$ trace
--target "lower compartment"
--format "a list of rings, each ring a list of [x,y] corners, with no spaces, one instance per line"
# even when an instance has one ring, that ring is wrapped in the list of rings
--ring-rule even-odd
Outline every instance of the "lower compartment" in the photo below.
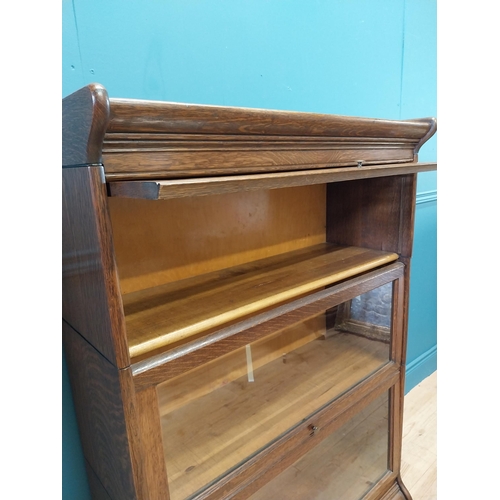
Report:
[[[389,362],[389,343],[325,327],[329,317],[322,313],[302,323],[254,343],[169,381],[158,387],[158,391],[165,457],[171,500],[179,500],[193,497],[247,461],[291,430]]]
[[[389,416],[388,393],[385,393],[370,404],[347,423],[331,434],[320,443],[249,498],[255,500],[359,500],[388,472],[389,426]]]

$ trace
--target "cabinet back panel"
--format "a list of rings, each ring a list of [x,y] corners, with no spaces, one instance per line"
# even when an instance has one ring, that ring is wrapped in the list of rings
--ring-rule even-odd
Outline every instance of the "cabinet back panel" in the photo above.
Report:
[[[326,212],[325,208],[326,192],[325,184],[282,189],[242,192],[219,195],[156,201],[133,199],[108,198],[121,290],[124,294],[210,272],[321,243],[325,241]]]

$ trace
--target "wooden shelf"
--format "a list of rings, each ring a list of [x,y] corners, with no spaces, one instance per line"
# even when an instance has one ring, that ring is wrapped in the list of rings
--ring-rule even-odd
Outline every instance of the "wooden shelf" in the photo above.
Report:
[[[246,375],[231,381],[221,380],[218,388],[211,387],[211,377],[216,368],[203,367],[159,386],[158,390],[165,456],[172,500],[183,499],[251,456],[310,415],[342,394],[387,363],[389,359],[387,344],[348,334],[339,333],[325,339],[316,339],[288,353],[286,364],[280,357],[256,369],[254,373],[255,382],[249,382]],[[193,390],[198,390],[204,395],[180,405]],[[245,368],[245,349],[240,352],[240,364]],[[208,386],[204,392],[202,386]]]
[[[407,174],[435,170],[437,163],[427,163],[403,162],[391,164],[327,168],[289,172],[211,177],[190,178],[161,180],[156,179],[146,180],[115,181],[109,182],[109,195],[113,197],[136,198],[142,199],[157,200],[228,193],[242,191],[282,188],[342,181]]]
[[[398,258],[398,254],[355,247],[340,247],[326,244],[314,246],[204,275],[124,295],[123,299],[130,357],[136,357],[265,309],[313,291],[394,261]]]

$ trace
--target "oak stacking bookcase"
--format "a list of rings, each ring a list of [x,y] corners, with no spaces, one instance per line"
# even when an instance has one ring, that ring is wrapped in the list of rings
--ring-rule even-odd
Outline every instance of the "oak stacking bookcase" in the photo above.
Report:
[[[92,497],[110,500],[208,499],[301,500],[411,499],[400,474],[410,258],[412,253],[417,173],[436,169],[436,163],[418,163],[417,151],[436,131],[435,118],[396,121],[309,113],[109,98],[104,86],[91,84],[63,99],[63,312],[62,335]]]

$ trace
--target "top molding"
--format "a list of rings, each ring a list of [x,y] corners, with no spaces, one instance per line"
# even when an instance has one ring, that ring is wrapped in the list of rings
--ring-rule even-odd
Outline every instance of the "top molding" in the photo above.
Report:
[[[102,162],[102,145],[105,132],[109,122],[110,106],[107,90],[100,84],[91,84],[62,99],[62,166],[69,166],[91,164],[97,164]]]
[[[126,180],[183,178],[233,174],[244,174],[350,166],[414,162],[419,149],[436,131],[437,126],[435,118],[399,121],[310,113],[125,99],[109,99],[106,89],[101,84],[91,84],[63,99],[63,166],[71,166],[103,163],[107,180]]]

